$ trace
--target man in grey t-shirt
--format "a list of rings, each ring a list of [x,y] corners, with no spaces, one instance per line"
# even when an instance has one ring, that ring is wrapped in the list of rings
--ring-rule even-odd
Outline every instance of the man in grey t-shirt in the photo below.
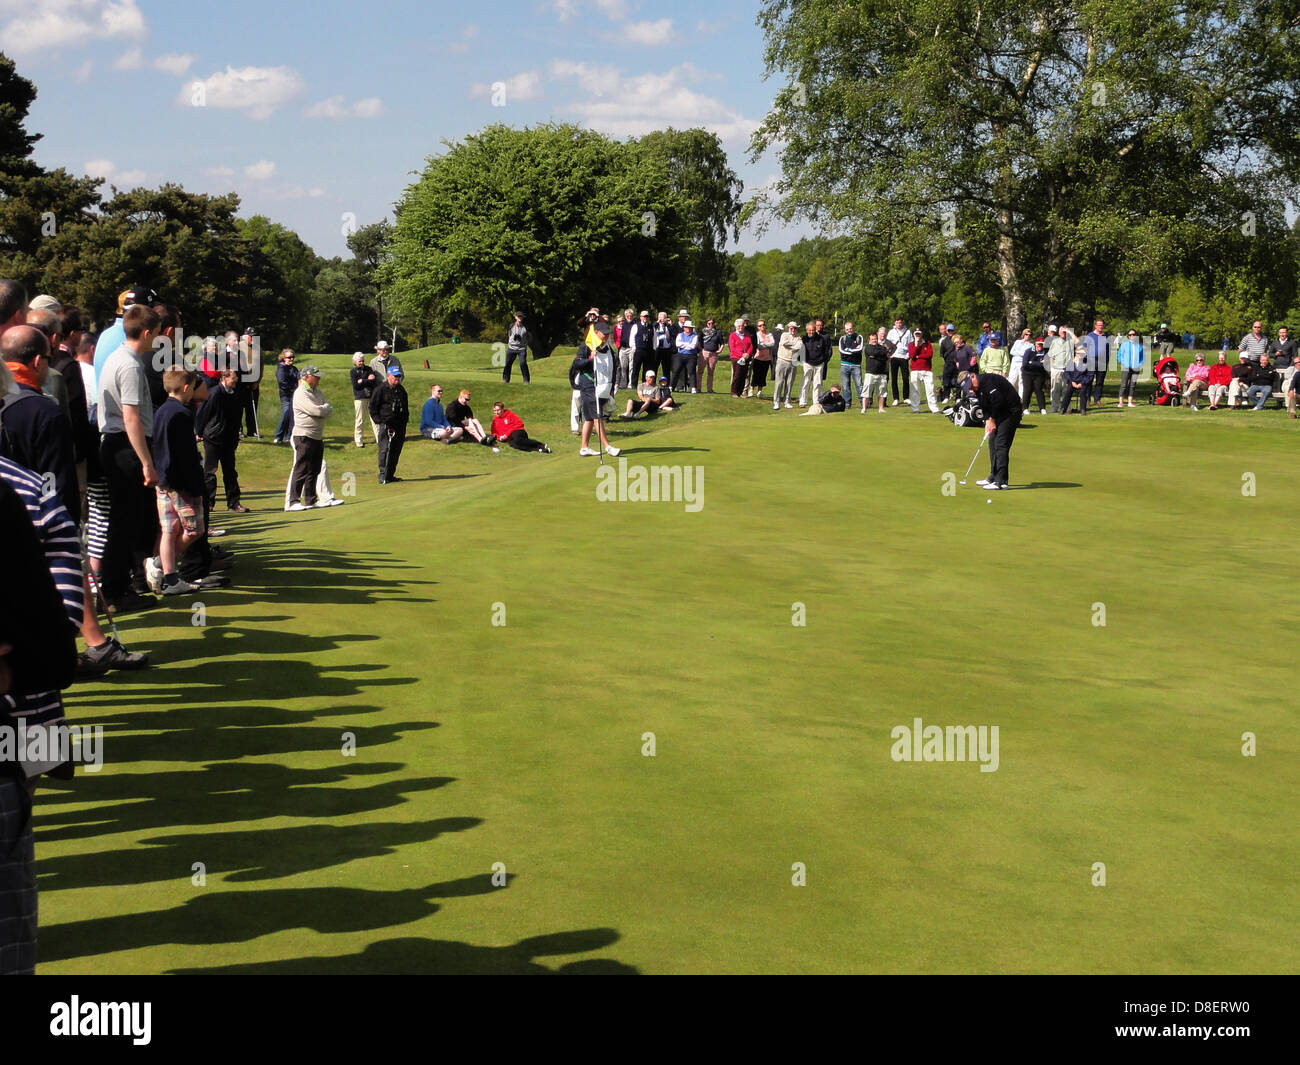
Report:
[[[149,307],[142,304],[127,308],[122,319],[126,340],[106,361],[99,376],[98,419],[103,434],[100,453],[109,491],[109,529],[101,570],[101,592],[112,613],[123,613],[153,605],[154,599],[147,595],[142,562],[151,555],[158,530],[154,488],[158,481],[151,454],[153,411],[143,360],[152,356],[154,342],[161,330],[161,317]]]
[[[1251,332],[1242,338],[1238,351],[1245,354],[1250,362],[1258,364],[1260,360],[1260,356],[1268,351],[1269,340],[1263,333],[1262,321],[1253,322]]]

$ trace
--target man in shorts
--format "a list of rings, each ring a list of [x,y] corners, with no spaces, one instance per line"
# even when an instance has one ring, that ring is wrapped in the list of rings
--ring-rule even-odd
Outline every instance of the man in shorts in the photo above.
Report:
[[[156,500],[161,533],[158,564],[161,569],[161,595],[168,596],[188,594],[198,590],[198,586],[181,578],[178,572],[178,559],[204,532],[204,474],[195,443],[194,418],[190,405],[196,385],[195,374],[178,367],[163,371],[162,378],[167,398],[155,415],[152,443],[154,466],[157,472]]]

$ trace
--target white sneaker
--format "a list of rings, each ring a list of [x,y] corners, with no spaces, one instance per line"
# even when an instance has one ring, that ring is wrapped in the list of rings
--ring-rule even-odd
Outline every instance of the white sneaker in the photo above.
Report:
[[[318,508],[324,508],[342,505],[344,501],[337,498],[333,498],[328,500],[319,500],[314,506]]]
[[[298,501],[294,502],[284,509],[289,512],[303,511],[308,509],[305,505]]]
[[[892,401],[891,406],[898,406],[899,404],[899,400],[895,399],[896,400]]]
[[[778,403],[774,403],[772,409],[775,410],[779,410],[780,408],[780,404]]]
[[[491,450],[492,450],[493,453],[500,453],[500,448],[494,446]]]
[[[786,409],[793,409],[793,404],[787,401],[784,405],[785,410]]]
[[[612,446],[607,446],[605,450],[606,454],[613,457],[618,457],[621,452],[619,448]]]
[[[693,387],[690,391],[691,394],[698,394],[698,389],[694,388]]]
[[[1040,415],[1046,415],[1048,411],[1044,408],[1040,408]]]
[[[145,560],[145,568],[146,582],[151,591],[155,594],[162,594],[164,589],[163,580],[164,576],[159,558],[151,557]]]
[[[987,487],[991,482],[987,479],[981,479],[976,481],[976,485],[980,487]]]
[[[1000,484],[992,483],[986,483],[984,487],[986,491],[1001,490],[1006,487]]]
[[[598,456],[598,452],[595,450],[588,447],[582,447],[579,452],[580,456],[587,457],[594,457]]]

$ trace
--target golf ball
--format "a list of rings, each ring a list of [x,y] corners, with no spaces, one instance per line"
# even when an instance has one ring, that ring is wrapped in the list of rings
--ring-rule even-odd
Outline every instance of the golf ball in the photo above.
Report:
[[[990,504],[992,503],[992,499],[990,498],[988,499],[986,499],[986,504]]]

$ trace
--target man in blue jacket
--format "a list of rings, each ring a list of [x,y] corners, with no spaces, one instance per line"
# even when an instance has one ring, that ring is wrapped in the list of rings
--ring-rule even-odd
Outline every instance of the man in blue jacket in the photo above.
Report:
[[[436,384],[431,387],[431,397],[422,405],[420,430],[422,438],[442,441],[446,445],[460,440],[464,435],[464,428],[450,425],[442,403],[443,385]]]

